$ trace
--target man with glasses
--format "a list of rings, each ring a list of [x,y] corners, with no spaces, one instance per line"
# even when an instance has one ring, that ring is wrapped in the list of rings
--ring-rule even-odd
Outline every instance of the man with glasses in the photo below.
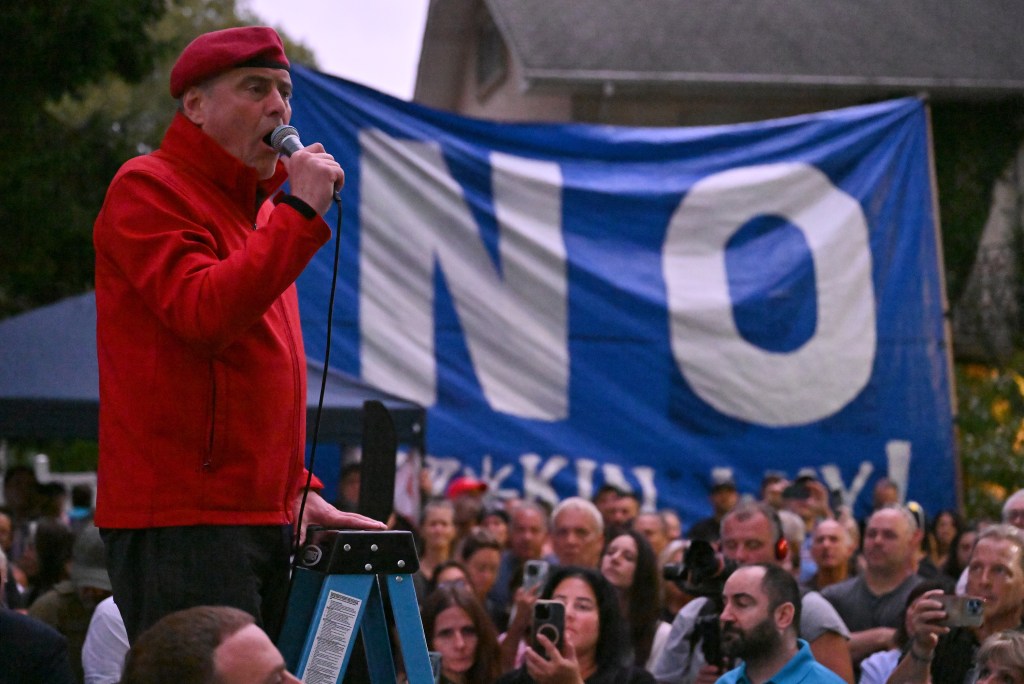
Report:
[[[1021,529],[1024,529],[1024,489],[1020,489],[1013,493],[1006,501],[1002,510],[1002,518],[1004,523],[1011,524]]]
[[[1024,489],[1019,489],[1009,496],[1005,502],[1002,511],[1002,523],[1011,525],[1019,529],[1024,530]],[[962,595],[966,593],[968,574],[968,569],[965,568],[958,579],[955,589],[955,594]]]

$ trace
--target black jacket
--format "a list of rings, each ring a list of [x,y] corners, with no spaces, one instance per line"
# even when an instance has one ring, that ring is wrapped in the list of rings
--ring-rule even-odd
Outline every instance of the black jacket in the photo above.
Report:
[[[38,620],[4,608],[0,608],[0,684],[75,684],[68,655],[66,639],[53,628]]]

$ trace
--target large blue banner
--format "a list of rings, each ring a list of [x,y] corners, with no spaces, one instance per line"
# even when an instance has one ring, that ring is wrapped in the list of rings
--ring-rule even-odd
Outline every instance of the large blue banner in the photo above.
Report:
[[[606,481],[639,492],[648,506],[674,507],[689,521],[706,514],[708,485],[713,469],[731,469],[741,492],[756,493],[764,471],[811,468],[864,513],[875,478],[890,475],[931,512],[956,503],[950,386],[925,106],[913,98],[768,122],[700,128],[643,128],[488,123],[424,108],[324,74],[295,67],[294,123],[306,141],[320,140],[346,167],[340,270],[330,363],[382,389],[428,406],[427,458],[441,487],[453,475],[470,473],[487,479],[493,490],[553,501],[572,494],[588,496]],[[323,355],[334,248],[325,247],[299,281],[307,354]]]

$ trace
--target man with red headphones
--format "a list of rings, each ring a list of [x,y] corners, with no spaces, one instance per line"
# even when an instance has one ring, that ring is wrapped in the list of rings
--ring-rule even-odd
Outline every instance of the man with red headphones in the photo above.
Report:
[[[726,560],[741,566],[757,563],[781,564],[788,554],[788,548],[777,513],[768,505],[756,502],[743,502],[726,515],[721,524],[720,549]],[[724,671],[721,667],[707,663],[697,626],[707,613],[708,598],[698,597],[684,606],[674,619],[667,643],[651,671],[658,682],[676,684],[712,684]],[[816,660],[851,684],[854,680],[848,644],[849,632],[835,609],[819,593],[811,591],[802,596],[799,637],[807,641]]]

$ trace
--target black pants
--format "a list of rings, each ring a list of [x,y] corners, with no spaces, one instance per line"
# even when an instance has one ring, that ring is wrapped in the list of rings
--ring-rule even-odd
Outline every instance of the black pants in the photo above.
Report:
[[[272,639],[276,639],[288,598],[289,564],[291,533],[290,526],[192,526],[140,529],[103,529],[101,534],[105,544],[108,568],[115,601],[123,619],[130,642],[166,614],[200,605],[223,605],[235,607],[252,614]]]

